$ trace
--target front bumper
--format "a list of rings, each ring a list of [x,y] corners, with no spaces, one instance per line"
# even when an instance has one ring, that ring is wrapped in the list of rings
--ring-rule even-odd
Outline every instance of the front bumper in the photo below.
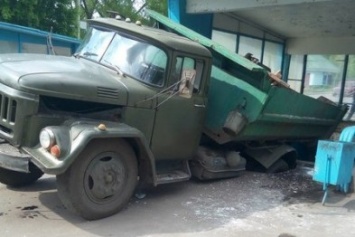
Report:
[[[7,143],[0,143],[0,167],[6,169],[21,172],[30,173],[29,168],[30,156],[26,154],[22,153],[16,148]]]

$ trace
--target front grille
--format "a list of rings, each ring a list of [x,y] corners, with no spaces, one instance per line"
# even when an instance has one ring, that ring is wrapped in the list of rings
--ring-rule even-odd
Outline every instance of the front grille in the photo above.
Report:
[[[9,123],[14,124],[16,120],[16,110],[17,104],[16,100],[4,95],[0,95],[0,119],[5,122]]]
[[[32,125],[37,123],[32,123],[27,126],[26,119],[30,119],[34,118],[38,113],[38,109],[39,99],[38,95],[17,90],[1,83],[0,79],[0,138],[5,140],[14,145],[18,146],[24,144],[30,144],[30,142],[35,141],[31,145],[38,141],[30,136],[26,136],[26,133],[31,130],[32,132],[37,127]],[[25,139],[28,137],[28,140]],[[1,72],[0,75],[1,78]]]

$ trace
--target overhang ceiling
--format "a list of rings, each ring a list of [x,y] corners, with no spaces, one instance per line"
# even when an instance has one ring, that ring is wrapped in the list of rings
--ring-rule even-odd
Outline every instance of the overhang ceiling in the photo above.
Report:
[[[285,38],[298,38],[325,37],[329,38],[336,37],[355,37],[355,0],[187,0],[186,13],[223,13],[231,16],[257,25],[264,29],[275,33]]]

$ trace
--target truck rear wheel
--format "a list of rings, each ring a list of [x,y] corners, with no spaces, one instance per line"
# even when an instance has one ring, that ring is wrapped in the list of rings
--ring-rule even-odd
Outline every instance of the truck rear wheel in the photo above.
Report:
[[[290,168],[288,164],[285,160],[281,159],[277,160],[272,166],[267,169],[266,168],[266,173],[277,173],[286,171],[290,170]]]
[[[79,156],[66,172],[57,176],[57,184],[59,197],[67,208],[77,213],[85,219],[91,220],[103,218],[114,214],[121,210],[126,205],[133,194],[137,183],[137,161],[134,153],[130,146],[125,141],[121,140],[114,142],[101,140],[90,143],[84,151]]]
[[[31,163],[30,164],[29,169],[30,173],[25,173],[6,169],[2,168],[0,168],[0,182],[11,187],[20,187],[29,185],[33,183],[39,179],[43,174],[43,172]]]

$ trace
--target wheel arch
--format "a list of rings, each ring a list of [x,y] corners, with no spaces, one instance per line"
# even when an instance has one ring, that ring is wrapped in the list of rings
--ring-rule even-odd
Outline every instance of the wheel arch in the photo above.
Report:
[[[142,133],[137,129],[123,123],[105,122],[104,125],[104,129],[98,127],[99,123],[96,121],[74,121],[70,120],[59,126],[51,126],[47,127],[54,131],[58,145],[64,149],[60,158],[56,158],[47,151],[41,148],[39,144],[35,147],[31,148],[26,147],[24,150],[31,155],[31,161],[46,173],[58,175],[65,172],[83,150],[93,142],[97,140],[106,140],[110,142],[115,139],[121,139],[125,140],[135,153],[137,158],[139,175],[142,182],[156,185],[156,173],[155,169],[154,156],[150,149],[147,141]]]
[[[155,187],[157,183],[156,177],[156,173],[155,166],[153,159],[153,154],[151,154],[151,152],[149,148],[145,147],[144,143],[137,137],[127,137],[125,138],[121,138],[123,139],[130,145],[136,155],[137,160],[138,164],[138,169],[139,181],[140,183],[150,185],[152,183]]]

